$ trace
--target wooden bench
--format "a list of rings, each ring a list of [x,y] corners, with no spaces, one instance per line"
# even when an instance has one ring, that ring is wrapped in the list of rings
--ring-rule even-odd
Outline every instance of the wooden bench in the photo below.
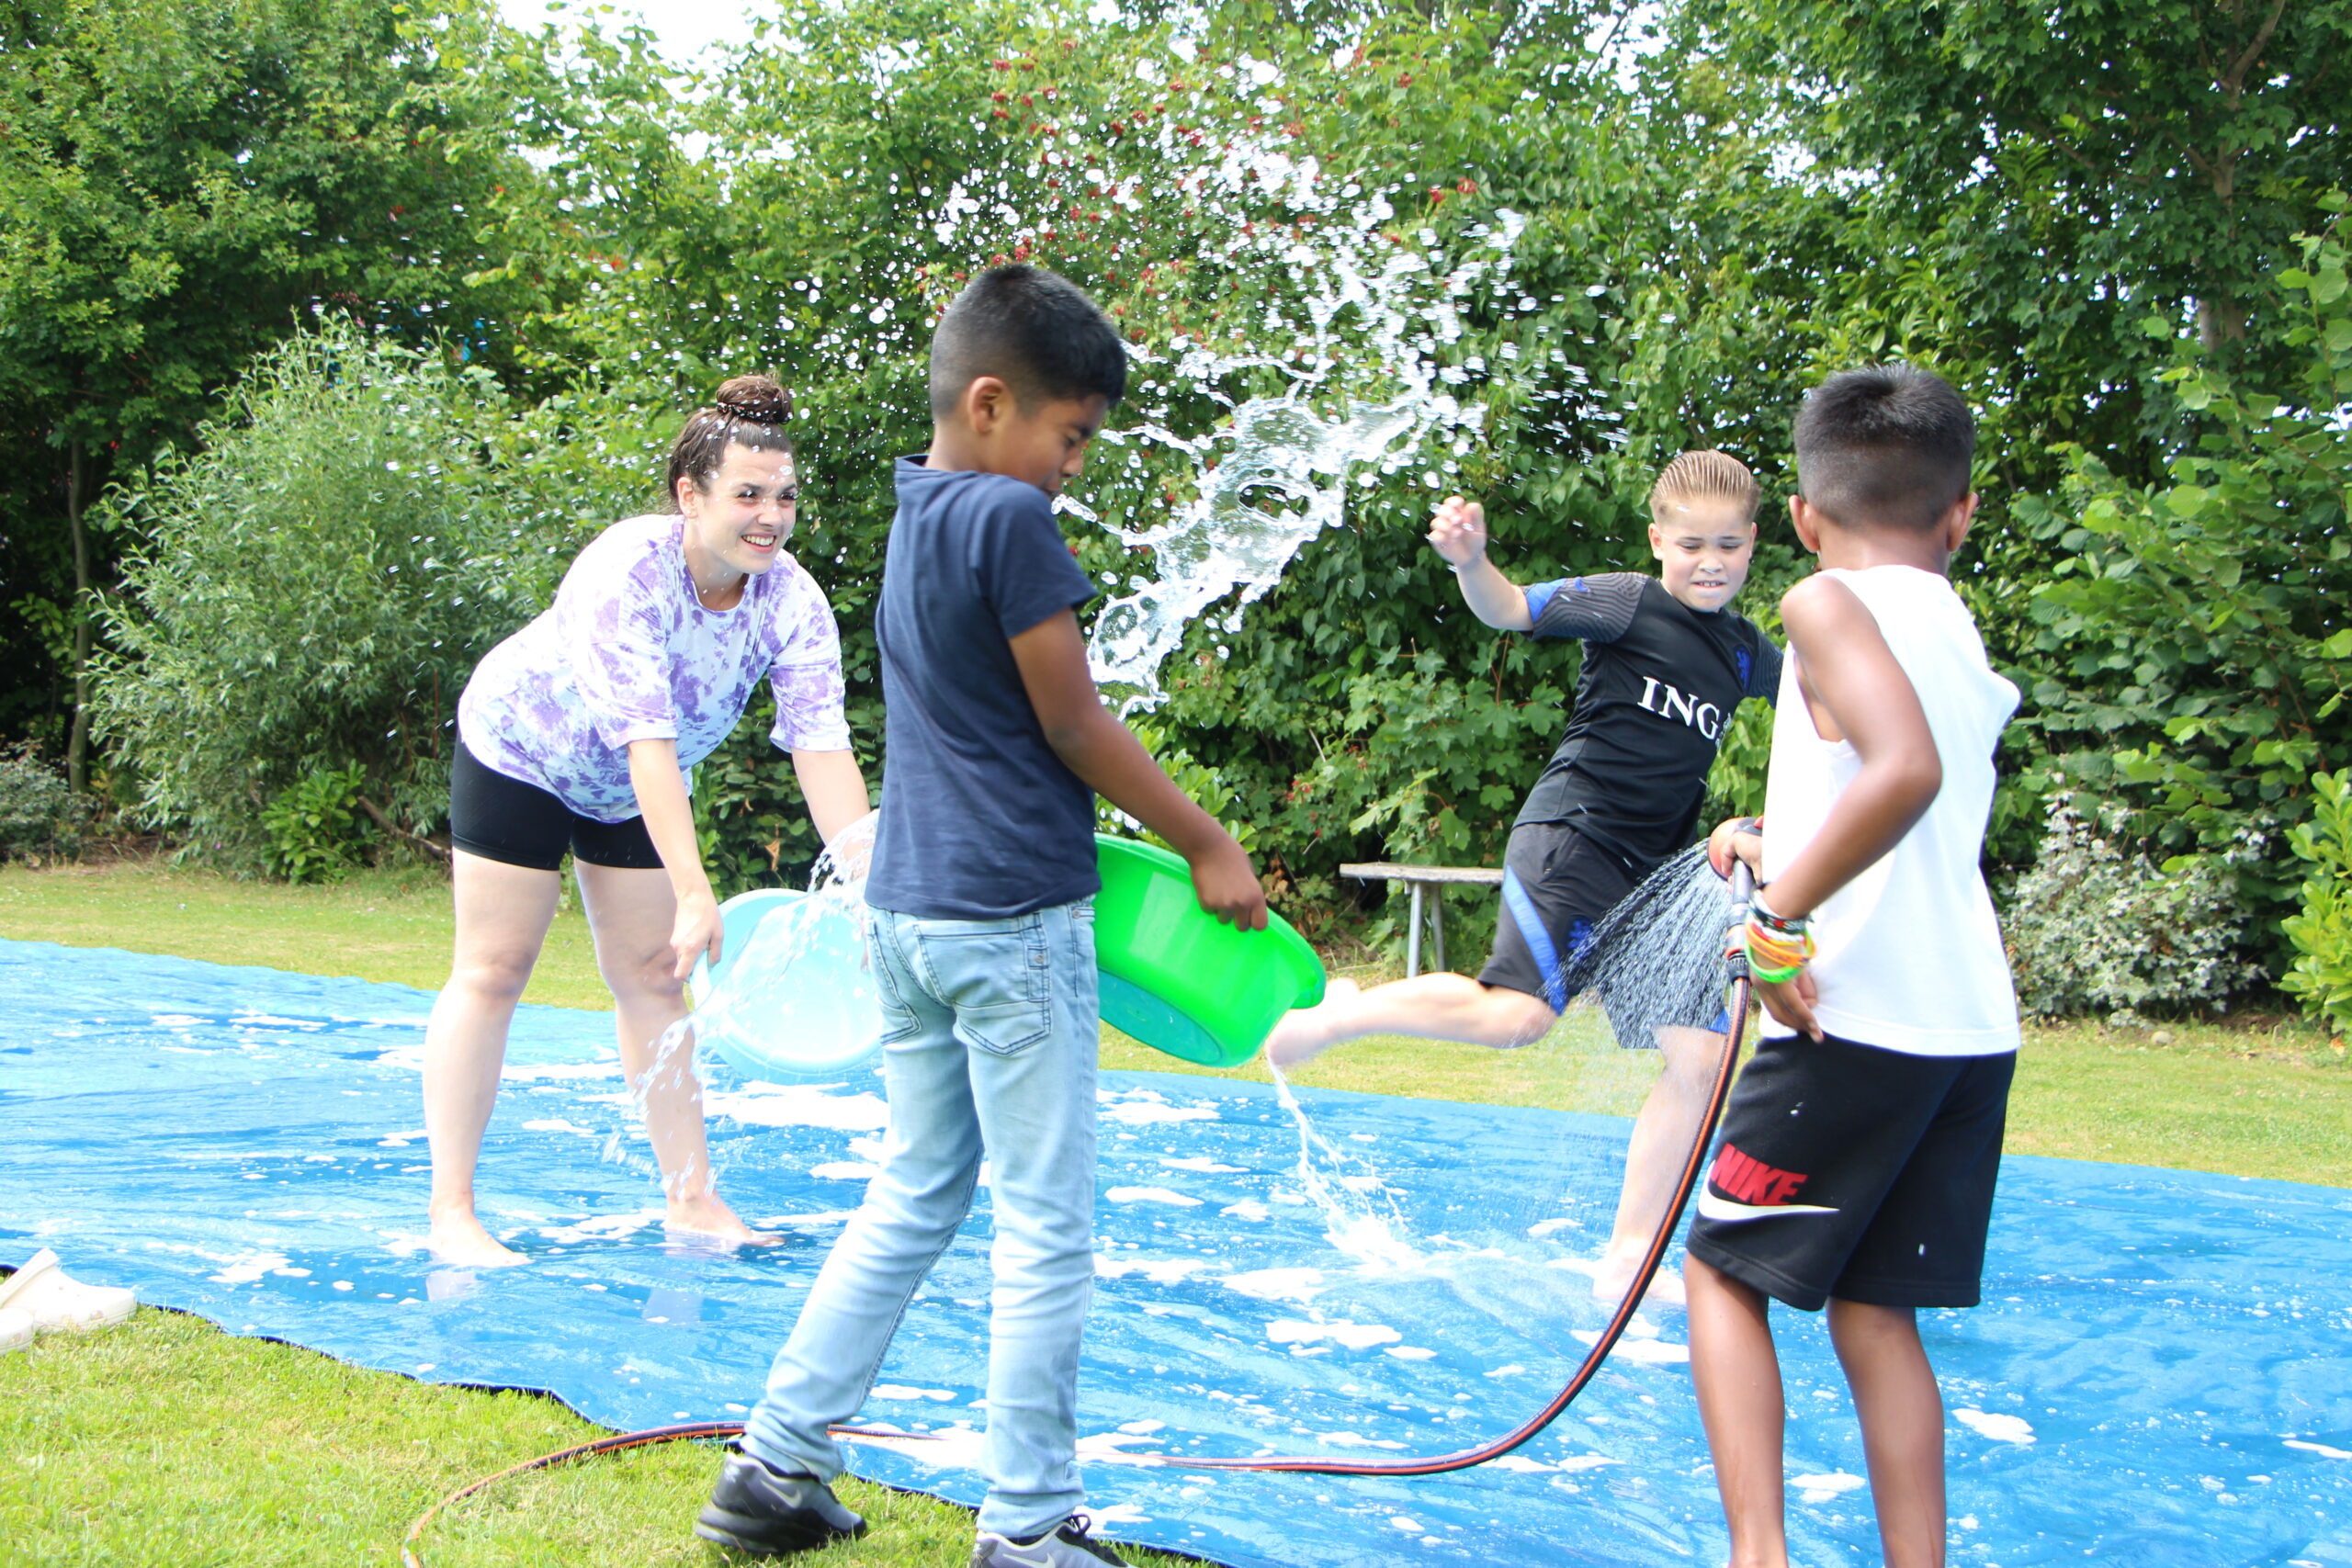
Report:
[[[1425,907],[1433,968],[1442,970],[1446,964],[1442,927],[1442,888],[1452,885],[1472,885],[1488,887],[1500,886],[1505,874],[1499,869],[1408,865],[1390,863],[1343,864],[1340,869],[1342,875],[1355,880],[1406,883],[1410,894],[1410,908],[1408,944],[1408,978],[1419,976]],[[1439,896],[1424,898],[1426,889],[1439,889]]]

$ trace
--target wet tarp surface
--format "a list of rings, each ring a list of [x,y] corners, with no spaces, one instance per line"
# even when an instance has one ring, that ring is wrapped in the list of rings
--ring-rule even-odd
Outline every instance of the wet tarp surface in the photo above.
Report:
[[[482,1166],[486,1222],[531,1257],[527,1268],[471,1273],[440,1267],[417,1247],[426,1183],[418,1075],[429,995],[401,987],[44,944],[0,944],[0,1247],[12,1260],[47,1244],[82,1278],[138,1286],[144,1300],[420,1379],[545,1388],[614,1427],[740,1416],[867,1174],[888,1114],[875,1074],[831,1086],[762,1087],[708,1067],[713,1147],[731,1202],[791,1237],[783,1247],[729,1253],[666,1235],[603,1014],[524,1009]],[[1080,1390],[1088,1488],[1112,1536],[1247,1566],[1484,1562],[1637,1565],[1720,1561],[1724,1543],[1690,1384],[1681,1314],[1653,1308],[1590,1392],[1553,1429],[1499,1464],[1426,1481],[1213,1474],[1148,1462],[1149,1456],[1295,1453],[1394,1459],[1465,1448],[1513,1426],[1560,1384],[1602,1317],[1588,1272],[1607,1226],[1627,1123],[1613,1119],[1340,1094],[1305,1095],[1317,1129],[1344,1158],[1320,1174],[1363,1213],[1401,1216],[1375,1247],[1341,1251],[1301,1177],[1299,1130],[1269,1089],[1224,1079],[1123,1073],[1103,1083],[1098,1279]],[[1955,1563],[2352,1566],[2352,1191],[2152,1169],[2015,1157],[2005,1166],[1983,1309],[1923,1317],[1947,1401]],[[860,1473],[972,1503],[985,1349],[986,1193],[907,1321],[865,1417],[934,1440],[856,1445]],[[1853,1416],[1819,1320],[1780,1314],[1792,1416],[1788,1472],[1795,1560],[1816,1565],[1878,1561]]]

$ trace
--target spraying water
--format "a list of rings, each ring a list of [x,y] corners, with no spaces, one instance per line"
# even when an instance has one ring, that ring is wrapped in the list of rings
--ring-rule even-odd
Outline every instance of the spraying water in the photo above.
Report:
[[[1605,1010],[1623,1045],[1647,1045],[1658,1028],[1702,1026],[1719,1011],[1725,985],[1724,942],[1735,910],[1729,886],[1709,864],[1703,846],[1695,845],[1661,864],[1612,908],[1595,929],[1590,942],[1571,958],[1566,977],[1569,991],[1584,993]]]
[[[1294,1170],[1307,1199],[1321,1212],[1330,1245],[1370,1272],[1419,1269],[1428,1262],[1426,1255],[1405,1237],[1407,1222],[1395,1201],[1388,1184],[1368,1159],[1338,1147],[1317,1130],[1279,1068],[1272,1068],[1279,1104],[1292,1116],[1299,1136],[1299,1156]]]
[[[1268,310],[1267,337],[1294,343],[1283,354],[1222,353],[1194,343],[1175,355],[1158,389],[1206,397],[1231,412],[1206,434],[1186,436],[1170,426],[1166,398],[1135,429],[1104,433],[1106,442],[1162,449],[1191,468],[1191,495],[1163,521],[1133,530],[1111,529],[1132,549],[1149,549],[1157,575],[1136,578],[1101,611],[1088,646],[1093,674],[1129,715],[1150,708],[1164,697],[1158,672],[1196,619],[1231,597],[1221,628],[1237,629],[1242,609],[1274,585],[1302,547],[1323,529],[1342,525],[1349,478],[1369,484],[1398,469],[1434,438],[1450,437],[1460,453],[1483,417],[1443,389],[1462,372],[1438,364],[1437,345],[1459,337],[1464,299],[1502,286],[1523,219],[1505,210],[1484,234],[1487,253],[1440,274],[1420,249],[1373,259],[1378,228],[1395,210],[1379,196],[1335,210],[1340,221],[1313,239],[1283,240],[1260,265],[1287,266],[1307,284],[1301,321]],[[1225,389],[1250,372],[1276,371],[1291,384],[1278,395],[1238,398]],[[1063,508],[1099,522],[1091,511],[1066,500]],[[1314,203],[1311,179],[1299,199]]]

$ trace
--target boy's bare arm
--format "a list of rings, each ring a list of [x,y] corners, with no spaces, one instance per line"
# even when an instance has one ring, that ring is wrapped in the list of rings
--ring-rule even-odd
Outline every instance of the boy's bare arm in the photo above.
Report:
[[[1466,605],[1484,624],[1500,630],[1531,631],[1533,620],[1522,588],[1510,581],[1486,557],[1488,536],[1482,505],[1451,495],[1437,508],[1427,539],[1453,570]]]
[[[1268,920],[1265,899],[1248,855],[1220,825],[1171,782],[1123,723],[1103,707],[1087,664],[1084,645],[1074,614],[1065,610],[1010,640],[1016,664],[1048,744],[1079,778],[1176,849],[1188,861],[1202,908],[1245,931],[1261,930]]]
[[[1849,741],[1862,761],[1860,772],[1838,798],[1812,840],[1770,886],[1767,901],[1775,912],[1788,918],[1803,917],[1893,849],[1931,806],[1943,782],[1940,757],[1917,694],[1870,611],[1851,591],[1833,578],[1815,576],[1804,581],[1784,598],[1781,609],[1790,648],[1797,655],[1804,690],[1819,734]]]

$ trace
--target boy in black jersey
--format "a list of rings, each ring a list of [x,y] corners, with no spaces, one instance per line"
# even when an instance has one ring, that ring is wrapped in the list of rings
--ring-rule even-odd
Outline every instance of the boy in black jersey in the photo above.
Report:
[[[1571,719],[1562,740],[1519,814],[1509,843],[1495,952],[1478,979],[1435,973],[1363,991],[1334,979],[1322,1004],[1289,1014],[1267,1043],[1267,1058],[1280,1067],[1294,1066],[1346,1039],[1389,1032],[1512,1048],[1540,1039],[1568,1004],[1567,964],[1610,907],[1690,840],[1720,738],[1742,699],[1772,700],[1780,681],[1781,651],[1753,625],[1726,607],[1747,576],[1760,490],[1745,466],[1720,451],[1682,453],[1661,474],[1651,494],[1650,545],[1661,567],[1657,578],[1627,571],[1517,587],[1487,559],[1484,509],[1455,496],[1439,506],[1429,539],[1455,572],[1467,605],[1487,626],[1587,643]],[[1614,1230],[1596,1279],[1595,1294],[1611,1300],[1622,1294],[1666,1209],[1675,1170],[1695,1134],[1722,1024],[1703,1013],[1652,1029],[1618,1021],[1621,1045],[1661,1048],[1667,1066],[1635,1122]]]

